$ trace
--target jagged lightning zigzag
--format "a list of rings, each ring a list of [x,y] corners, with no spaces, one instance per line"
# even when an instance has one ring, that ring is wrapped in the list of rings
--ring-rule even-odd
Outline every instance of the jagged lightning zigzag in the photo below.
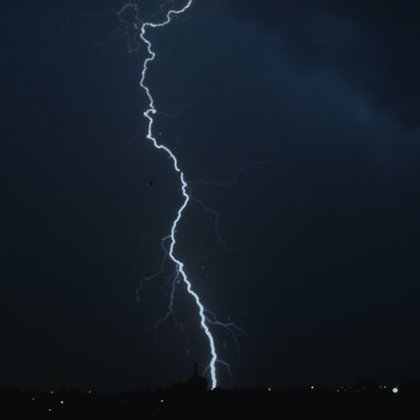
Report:
[[[183,213],[190,201],[190,197],[187,191],[189,186],[185,180],[183,171],[180,169],[177,158],[174,154],[168,147],[158,143],[156,139],[153,135],[154,116],[157,112],[149,87],[145,83],[148,67],[151,62],[155,60],[156,54],[152,49],[152,44],[150,40],[146,38],[146,32],[149,27],[153,29],[167,26],[171,21],[173,16],[180,15],[187,11],[191,6],[194,0],[188,0],[187,4],[181,9],[168,11],[163,22],[158,23],[146,22],[141,25],[140,39],[146,44],[149,55],[144,61],[140,85],[145,91],[149,101],[149,108],[142,114],[148,119],[148,124],[147,139],[151,141],[156,149],[165,151],[173,162],[173,167],[180,177],[182,193],[184,200],[182,205],[179,209],[175,220],[172,226],[170,236],[169,257],[173,261],[187,288],[188,293],[193,297],[196,303],[199,313],[201,327],[207,336],[210,348],[211,358],[209,365],[211,380],[211,389],[215,389],[217,385],[216,364],[218,361],[214,338],[208,326],[208,321],[205,315],[206,311],[199,296],[194,290],[190,281],[184,269],[184,263],[177,258],[174,254],[174,250],[176,243],[176,232],[178,225],[182,218]]]

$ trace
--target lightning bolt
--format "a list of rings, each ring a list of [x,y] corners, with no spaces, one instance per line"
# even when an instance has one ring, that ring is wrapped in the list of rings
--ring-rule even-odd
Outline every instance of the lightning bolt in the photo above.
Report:
[[[217,387],[217,379],[216,366],[218,359],[214,338],[209,328],[209,322],[206,316],[206,310],[199,296],[193,287],[186,273],[183,262],[175,256],[176,238],[177,228],[190,201],[190,196],[188,193],[188,185],[185,179],[184,173],[180,168],[177,158],[171,149],[157,141],[153,134],[154,116],[157,112],[155,105],[154,99],[146,82],[147,74],[150,63],[155,60],[156,54],[153,50],[151,41],[146,36],[148,29],[154,29],[161,28],[171,23],[173,17],[185,13],[192,6],[193,0],[189,0],[183,8],[175,10],[169,10],[166,14],[164,20],[158,23],[148,22],[141,23],[140,32],[140,38],[147,47],[148,55],[143,64],[143,68],[141,76],[140,85],[145,92],[149,102],[148,108],[143,114],[148,121],[147,138],[153,145],[158,150],[165,152],[172,161],[174,170],[179,176],[181,184],[181,190],[183,198],[183,202],[172,225],[169,237],[170,243],[168,251],[169,257],[175,265],[177,272],[184,283],[188,292],[194,300],[198,311],[200,321],[200,325],[207,338],[210,352],[210,361],[208,366],[210,373],[212,391]]]

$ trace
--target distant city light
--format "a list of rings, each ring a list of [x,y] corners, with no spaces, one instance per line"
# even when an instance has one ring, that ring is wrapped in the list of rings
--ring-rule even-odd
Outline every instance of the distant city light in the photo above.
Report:
[[[312,384],[310,387],[311,390],[314,390],[315,388],[314,384],[313,386]]]
[[[64,404],[64,401],[62,400],[61,399],[59,403],[62,405]]]
[[[272,390],[272,388],[270,386],[267,390],[269,391],[267,392],[271,392]]]
[[[35,401],[37,399],[34,397],[32,397],[32,401]]]
[[[161,399],[160,402],[162,404],[166,401],[163,399]]]
[[[394,394],[398,394],[399,392],[399,388],[397,387],[393,387],[392,390],[393,395]]]
[[[50,394],[54,394],[54,390],[50,390]]]

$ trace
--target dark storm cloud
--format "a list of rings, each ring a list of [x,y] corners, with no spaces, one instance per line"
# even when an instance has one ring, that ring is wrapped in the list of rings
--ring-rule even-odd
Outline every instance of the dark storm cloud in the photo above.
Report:
[[[255,23],[270,31],[278,33],[291,52],[303,67],[333,67],[358,88],[369,94],[371,100],[375,106],[388,112],[411,127],[419,125],[420,95],[420,78],[419,74],[420,54],[420,32],[419,28],[420,10],[419,3],[414,0],[407,0],[396,3],[392,1],[342,1],[338,2],[325,0],[315,2],[302,0],[298,2],[290,0],[283,1],[271,0],[260,1],[246,0],[232,0],[231,9],[238,16]]]
[[[172,26],[152,33],[158,57],[147,78],[158,106],[156,132],[162,142],[173,148],[189,180],[229,180],[244,163],[257,161],[266,163],[246,166],[235,185],[219,188],[192,185],[192,194],[220,212],[220,230],[230,249],[226,253],[217,241],[213,218],[193,203],[180,227],[178,252],[208,308],[246,328],[249,338],[241,340],[241,359],[237,355],[230,334],[216,331],[221,357],[232,364],[236,386],[288,386],[314,380],[327,383],[371,378],[397,381],[419,377],[418,237],[418,146],[416,142],[416,71],[412,3],[375,7],[357,2],[219,1],[196,0],[190,15],[180,18]],[[0,257],[2,350],[5,355],[0,366],[3,384],[49,386],[63,376],[66,383],[82,386],[88,381],[110,390],[141,386],[163,385],[185,379],[195,359],[204,367],[209,357],[193,310],[181,289],[176,300],[177,317],[191,334],[185,335],[170,322],[151,335],[150,328],[166,312],[169,299],[166,277],[146,284],[140,305],[136,307],[135,294],[139,279],[158,270],[162,255],[160,239],[166,235],[181,200],[178,181],[167,158],[145,142],[145,97],[137,85],[145,48],[128,55],[125,28],[112,13],[101,13],[103,2],[77,2],[65,7],[49,0],[39,7],[24,1],[14,5],[3,22],[10,35],[0,38],[5,56],[3,84],[8,97],[0,145],[2,192]],[[140,2],[142,14],[151,15],[157,1]],[[100,11],[95,18],[83,13],[86,9]],[[221,368],[221,383],[232,384]],[[117,11],[122,2],[111,2]]]

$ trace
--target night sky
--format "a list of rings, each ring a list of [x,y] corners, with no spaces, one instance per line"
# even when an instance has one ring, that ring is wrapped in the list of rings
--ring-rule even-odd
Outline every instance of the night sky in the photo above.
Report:
[[[190,184],[192,196],[220,214],[206,212],[197,200],[190,205],[179,228],[177,252],[207,308],[222,321],[236,322],[247,334],[237,333],[237,346],[230,332],[213,326],[220,356],[232,366],[233,378],[219,365],[219,381],[223,387],[292,386],[308,383],[333,384],[370,380],[400,382],[420,379],[420,223],[419,219],[420,149],[419,3],[415,0],[389,1],[195,0],[192,9],[169,26],[149,34],[160,57],[151,65],[148,80],[158,106],[155,135],[175,152]],[[0,386],[49,387],[62,382],[66,386],[94,387],[107,391],[163,386],[189,378],[195,360],[203,370],[209,359],[207,343],[198,325],[197,311],[182,285],[176,290],[175,315],[154,331],[153,326],[167,311],[174,268],[169,264],[161,277],[146,283],[136,303],[136,290],[142,278],[157,271],[164,255],[159,242],[168,232],[181,202],[180,183],[167,157],[145,141],[146,122],[141,115],[148,103],[138,81],[146,52],[131,26],[132,13],[122,23],[116,13],[124,3],[117,1],[24,1],[4,3],[1,15],[1,119],[0,164],[1,171],[0,242]],[[139,3],[140,19],[161,19],[164,11],[185,1],[150,0]]]

